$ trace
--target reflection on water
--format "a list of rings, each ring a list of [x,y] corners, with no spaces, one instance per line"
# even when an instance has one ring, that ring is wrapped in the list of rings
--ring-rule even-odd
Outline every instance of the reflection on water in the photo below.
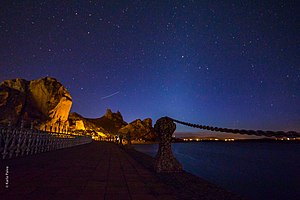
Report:
[[[223,187],[231,191],[241,195],[249,199],[290,199],[300,199],[300,143],[279,143],[257,142],[236,142],[232,143],[214,142],[203,142],[199,143],[178,143],[171,146],[176,157],[182,164],[185,170]],[[136,150],[141,151],[155,157],[159,145],[135,145]]]

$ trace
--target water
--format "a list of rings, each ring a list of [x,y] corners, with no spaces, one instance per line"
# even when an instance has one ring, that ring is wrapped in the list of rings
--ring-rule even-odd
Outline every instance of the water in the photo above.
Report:
[[[201,142],[199,143],[178,143],[172,145],[173,153],[183,166],[185,170],[242,196],[248,199],[263,200],[269,199],[276,200],[296,200],[300,199],[300,143],[293,143],[247,142]],[[135,145],[136,150],[141,151],[152,156],[155,156],[159,145]]]

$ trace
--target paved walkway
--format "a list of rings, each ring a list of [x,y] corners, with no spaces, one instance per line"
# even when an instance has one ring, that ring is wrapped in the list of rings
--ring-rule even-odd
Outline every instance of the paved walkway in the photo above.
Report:
[[[111,200],[134,199],[140,199],[144,200],[151,199],[176,199],[175,195],[171,188],[163,183],[150,171],[131,157],[115,144],[109,143],[94,142],[90,144],[40,154],[6,161],[1,161],[0,167],[1,176],[0,199],[65,199],[107,199]],[[9,189],[5,189],[5,175],[8,166]]]
[[[142,153],[132,150],[125,151],[114,143],[94,142],[90,144],[75,147],[9,160],[0,160],[0,199],[28,199],[32,200],[39,199],[47,200],[51,199],[55,200],[95,199],[122,200],[132,199],[145,200],[155,199],[164,200],[181,199],[192,200],[229,200],[240,200],[241,198],[223,189],[200,178],[186,172],[178,173],[164,173],[158,174],[153,171],[153,158]],[[8,188],[5,188],[6,177],[8,177]]]

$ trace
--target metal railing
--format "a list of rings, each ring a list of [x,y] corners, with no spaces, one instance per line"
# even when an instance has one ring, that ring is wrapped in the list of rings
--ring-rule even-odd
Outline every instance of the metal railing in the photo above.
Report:
[[[80,136],[68,134],[60,133],[54,133],[31,129],[18,128],[9,126],[7,127],[0,127],[0,152],[2,156],[2,159],[4,159],[35,154],[65,148],[71,147],[84,144],[91,143],[93,139],[89,136]]]

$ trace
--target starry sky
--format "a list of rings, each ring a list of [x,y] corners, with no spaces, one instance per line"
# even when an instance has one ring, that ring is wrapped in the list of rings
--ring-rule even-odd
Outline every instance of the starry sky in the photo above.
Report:
[[[18,1],[12,0],[0,2],[0,81],[17,78],[23,78],[30,80],[48,76],[57,78],[68,90],[73,98],[72,110],[91,118],[102,116],[107,108],[121,112],[125,120],[129,122],[139,118],[151,117],[155,121],[163,115],[189,122],[222,127],[270,130],[291,130],[300,131],[300,51],[299,4],[295,1],[166,1],[63,1],[59,0],[47,1]],[[179,126],[177,131],[200,131]]]

